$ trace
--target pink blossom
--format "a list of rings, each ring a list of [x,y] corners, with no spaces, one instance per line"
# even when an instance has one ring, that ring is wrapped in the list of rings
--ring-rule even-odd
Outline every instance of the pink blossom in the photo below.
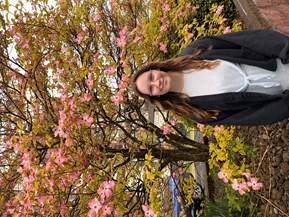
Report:
[[[119,92],[118,92],[114,95],[116,96],[111,99],[112,101],[113,102],[114,102],[117,107],[119,105],[122,100],[123,102],[123,97],[121,93]]]
[[[64,138],[68,137],[67,136],[67,134],[62,130],[63,126],[63,124],[59,124],[57,127],[57,128],[54,133],[55,138],[57,136]]]
[[[113,210],[113,208],[108,206],[109,205],[104,205],[102,208],[102,217],[104,217],[108,215],[112,215],[111,214]]]
[[[57,165],[62,165],[63,161],[64,163],[66,159],[64,158],[64,154],[62,153],[62,149],[58,149],[56,152],[55,163],[59,164]]]
[[[111,66],[107,67],[106,68],[107,74],[110,75],[114,74],[115,72],[115,68]]]
[[[24,170],[23,167],[19,167],[16,171],[21,174],[22,174]]]
[[[92,63],[96,64],[97,62],[97,58],[99,57],[100,53],[98,52],[97,51],[94,55],[94,62]]]
[[[160,31],[163,32],[167,31],[168,26],[167,25],[163,25],[162,27],[161,25]]]
[[[44,121],[45,119],[45,113],[43,112],[39,114],[41,115],[39,117],[40,121]]]
[[[114,181],[108,181],[110,182],[104,181],[102,186],[97,190],[97,192],[100,196],[102,201],[106,200],[104,199],[109,197],[112,196],[112,190],[111,190],[115,185]]]
[[[78,124],[84,124],[88,126],[92,126],[91,125],[93,122],[93,118],[88,115],[88,114],[85,113],[81,115],[82,119],[78,121]]]
[[[46,196],[39,196],[38,203],[42,206],[43,206],[46,200]]]
[[[76,107],[76,105],[74,103],[74,98],[72,97],[69,98],[69,103],[68,103],[70,107],[71,112],[72,111],[75,111]]]
[[[190,33],[186,39],[185,38],[186,41],[191,39],[192,37],[193,39],[194,34]]]
[[[93,86],[93,80],[91,74],[90,74],[87,79],[86,81],[86,85],[87,85],[89,90],[91,90]]]
[[[28,38],[24,40],[24,44],[22,46],[23,49],[26,49],[24,48],[29,49],[29,45],[30,39]]]
[[[16,26],[18,25],[13,25],[11,24],[9,28],[8,26],[8,33],[11,35],[15,35],[18,27]]]
[[[158,20],[159,22],[163,22],[164,20],[167,16],[165,14],[163,17],[159,17]]]
[[[233,32],[232,31],[229,26],[227,27],[226,27],[223,33],[226,34]]]
[[[172,132],[172,130],[168,124],[166,124],[162,126],[161,125],[160,129],[163,130],[163,134],[165,135],[171,132]]]
[[[170,123],[173,127],[174,125],[175,127],[176,121],[175,119],[171,119],[170,122]]]
[[[119,106],[119,105],[121,101],[121,100],[115,97],[114,97],[111,99],[113,103],[117,106]]]
[[[93,123],[93,118],[89,116],[85,113],[85,114],[82,115],[82,117],[86,125],[89,126]]]
[[[133,43],[135,43],[141,39],[141,37],[137,36],[136,36],[133,41]]]
[[[157,217],[157,216],[154,212],[153,210],[149,210],[148,206],[144,205],[142,205],[142,208],[144,212],[145,216],[146,217]]]
[[[243,182],[239,185],[241,186],[243,190],[250,192],[249,185],[248,187],[247,182]]]
[[[94,22],[96,22],[102,17],[98,14],[94,15],[93,14],[92,18]]]
[[[216,12],[215,13],[216,15],[220,15],[224,7],[224,5],[220,5],[219,7],[218,5]]]
[[[221,26],[226,20],[227,22],[227,18],[223,18],[219,23]]]
[[[10,214],[13,214],[15,209],[14,208],[10,208],[8,210],[7,208],[7,212]]]
[[[126,55],[126,51],[124,50],[122,50],[121,54],[120,52],[120,57],[122,57]]]
[[[83,39],[83,37],[82,33],[80,33],[76,36],[78,37],[73,41],[76,42],[78,44],[80,44]]]
[[[49,160],[46,161],[45,170],[49,170],[49,169],[51,166],[51,161]]]
[[[125,36],[121,36],[120,38],[117,37],[116,39],[117,47],[124,47],[126,45],[126,41],[125,38],[126,40]]]
[[[29,185],[30,187],[30,183],[32,183],[35,179],[34,175],[30,174],[29,176],[23,178],[23,182],[22,182],[24,187],[25,187],[27,191],[29,187],[30,189]]]
[[[229,174],[226,172],[225,173],[225,168],[222,168],[220,172],[218,174],[219,179],[222,179],[224,181],[222,182],[228,183],[228,179],[227,179]]]
[[[93,63],[92,65],[90,65],[88,69],[90,69],[88,70],[93,72],[95,68]]]
[[[234,179],[233,182],[233,184],[231,184],[232,188],[237,191],[238,191],[240,195],[243,195],[247,192],[245,191],[250,191],[248,187],[246,182],[238,183],[237,179]]]
[[[128,76],[124,74],[123,73],[121,80],[125,82],[128,82],[130,80]]]
[[[124,26],[123,28],[119,33],[120,36],[122,36],[126,33],[127,29],[127,26]]]
[[[46,177],[46,181],[50,184],[47,186],[49,186],[51,191],[53,191],[54,184],[53,180],[50,179]]]
[[[251,173],[248,173],[242,172],[241,175],[247,177],[245,178],[249,179],[251,175]]]
[[[124,83],[122,82],[120,82],[118,86],[119,89],[125,89],[126,87]]]
[[[224,126],[223,125],[217,126],[219,125],[216,125],[213,130],[214,132],[214,136],[217,136],[221,134],[221,136],[224,132]]]
[[[59,110],[59,114],[60,118],[59,121],[59,125],[63,125],[67,117],[64,110],[60,111]]]
[[[160,50],[165,53],[167,53],[167,49],[166,46],[168,46],[164,43],[160,43]]]
[[[31,201],[29,196],[28,195],[26,196],[25,197],[21,202],[20,200],[20,204],[24,206],[24,209],[30,209],[32,205]]]
[[[26,169],[30,169],[31,167],[31,163],[30,156],[28,152],[24,153],[24,154],[22,158],[21,157],[22,162],[23,163],[21,163],[24,168]]]
[[[88,206],[90,209],[88,213],[88,216],[90,217],[94,217],[98,214],[100,209],[102,208],[102,204],[100,203],[98,199],[95,198],[91,200],[88,204]]]
[[[204,125],[203,124],[199,124],[198,122],[197,127],[198,128],[200,132],[204,132]]]
[[[127,66],[126,62],[122,60],[120,60],[120,63],[123,68]]]
[[[115,95],[116,97],[122,101],[123,99],[123,95],[119,92],[118,91]]]
[[[259,182],[258,183],[258,178],[253,178],[252,176],[251,181],[252,182],[247,182],[247,184],[250,188],[251,186],[253,190],[259,190],[262,186],[263,188],[263,183]]]
[[[38,202],[42,207],[48,199],[49,202],[50,201],[54,198],[53,197],[52,195],[48,196],[46,196],[42,195],[44,196],[39,196],[38,201]]]
[[[164,13],[170,11],[170,6],[168,4],[164,4],[162,7],[162,10]]]
[[[89,101],[91,98],[88,93],[84,93],[84,96],[79,98],[80,101],[82,102]]]

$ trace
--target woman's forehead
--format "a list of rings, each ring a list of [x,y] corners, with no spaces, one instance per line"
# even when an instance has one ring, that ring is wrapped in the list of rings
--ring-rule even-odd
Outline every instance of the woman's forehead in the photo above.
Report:
[[[146,72],[145,72],[142,74],[137,78],[135,84],[136,82],[136,86],[139,91],[144,94],[147,94],[148,96],[149,92],[149,85],[148,81],[149,71],[148,71]]]

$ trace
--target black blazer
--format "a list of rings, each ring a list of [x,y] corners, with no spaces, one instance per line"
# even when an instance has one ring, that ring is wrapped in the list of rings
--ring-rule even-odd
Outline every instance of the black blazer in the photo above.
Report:
[[[229,61],[235,63],[241,63],[260,67],[268,70],[275,71],[277,67],[276,59],[279,58],[284,64],[289,63],[289,38],[286,36],[271,30],[248,30],[217,36],[212,36],[201,38],[193,42],[183,49],[180,55],[188,55],[193,53],[198,49],[205,49],[213,45],[213,50],[206,51],[197,56],[201,59],[211,60],[220,59]],[[216,119],[211,119],[204,121],[198,121],[198,122],[211,125],[246,125],[250,126],[271,124],[289,117],[289,90],[285,90],[282,94],[273,96],[264,94],[247,92],[235,93],[228,93],[204,96],[190,98],[190,105],[207,110],[220,110],[219,114]]]

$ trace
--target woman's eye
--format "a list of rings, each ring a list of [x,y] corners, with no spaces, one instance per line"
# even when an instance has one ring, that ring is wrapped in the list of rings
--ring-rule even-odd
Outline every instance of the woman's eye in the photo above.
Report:
[[[152,85],[150,87],[150,93],[152,96],[153,92],[154,89]]]

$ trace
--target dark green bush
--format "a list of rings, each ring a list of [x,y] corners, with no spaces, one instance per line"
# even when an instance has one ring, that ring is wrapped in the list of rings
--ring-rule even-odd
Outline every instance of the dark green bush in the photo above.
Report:
[[[213,4],[220,5],[224,5],[223,13],[224,17],[228,19],[227,24],[229,25],[233,24],[230,22],[236,18],[236,8],[232,0],[191,0],[193,6],[198,7],[198,13],[196,13],[195,18],[196,18],[198,22],[202,22],[205,18],[205,17],[209,12]]]

